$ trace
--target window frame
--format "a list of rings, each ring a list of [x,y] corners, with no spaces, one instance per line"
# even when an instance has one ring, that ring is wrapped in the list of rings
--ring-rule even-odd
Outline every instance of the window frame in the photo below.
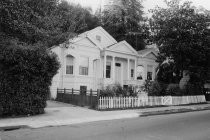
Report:
[[[87,66],[85,66],[81,65],[81,63],[80,61],[79,68],[79,75],[82,76],[88,76],[89,74],[89,59],[91,59],[87,56],[80,56],[80,58],[86,58],[87,60]]]
[[[134,78],[134,69],[131,69],[130,73],[131,71],[130,75],[131,73],[130,77],[133,78]]]
[[[65,74],[68,75],[74,75],[74,71],[75,65],[74,67],[75,63],[74,65],[75,61],[75,59],[74,61],[75,57],[69,54],[70,55],[66,55],[65,60]],[[68,57],[72,58],[72,64],[71,65],[67,65],[67,59]],[[73,70],[72,71],[72,73],[67,73],[67,69],[68,71],[67,67],[69,67],[69,66],[73,68],[69,71]]]
[[[154,66],[152,65],[147,65],[147,75],[146,79],[149,80],[153,81],[153,70]]]
[[[109,62],[110,61],[106,62],[106,76],[105,76],[106,78],[111,78],[111,69],[112,69],[112,62]],[[108,68],[109,67],[109,69]],[[108,75],[109,74],[109,75]],[[109,76],[109,77],[108,77]]]

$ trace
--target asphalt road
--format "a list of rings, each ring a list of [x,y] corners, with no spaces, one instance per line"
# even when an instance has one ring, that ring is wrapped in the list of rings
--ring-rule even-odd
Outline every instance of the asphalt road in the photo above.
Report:
[[[36,129],[23,129],[12,131],[5,131],[0,133],[1,140],[210,140],[210,111],[198,111],[200,112],[181,113],[177,114],[163,115],[143,117],[132,119],[117,120],[97,122],[80,124],[76,125],[56,127],[52,127]]]

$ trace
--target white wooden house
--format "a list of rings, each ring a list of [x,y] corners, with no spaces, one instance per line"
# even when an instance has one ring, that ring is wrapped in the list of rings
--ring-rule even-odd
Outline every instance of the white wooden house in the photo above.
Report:
[[[69,43],[65,43],[51,48],[51,51],[56,53],[60,62],[61,66],[57,75],[53,79],[51,90],[51,97],[54,98],[56,97],[56,88],[79,89],[91,89],[95,90],[97,89],[101,89],[109,85],[118,84],[122,86],[134,85],[132,86],[142,85],[145,79],[154,80],[155,76],[155,70],[158,64],[155,62],[157,54],[153,49],[148,49],[137,52],[136,50],[125,41],[118,42],[109,34],[101,27],[96,28],[81,34],[74,38],[69,40]]]

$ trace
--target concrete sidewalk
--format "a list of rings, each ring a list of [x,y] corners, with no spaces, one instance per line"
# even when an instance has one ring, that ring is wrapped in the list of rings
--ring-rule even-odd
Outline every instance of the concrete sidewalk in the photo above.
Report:
[[[177,106],[163,107],[149,108],[130,110],[126,110],[104,111],[98,111],[80,107],[68,105],[68,106],[62,105],[58,107],[54,106],[55,107],[48,107],[45,109],[46,113],[41,115],[25,117],[21,118],[16,118],[0,119],[0,130],[4,130],[6,128],[10,128],[24,126],[32,128],[36,128],[52,126],[58,126],[75,124],[89,122],[107,120],[122,119],[129,118],[133,118],[143,116],[156,115],[173,113],[177,113],[193,111],[210,110],[210,105],[209,103],[207,104],[194,105],[184,106]]]

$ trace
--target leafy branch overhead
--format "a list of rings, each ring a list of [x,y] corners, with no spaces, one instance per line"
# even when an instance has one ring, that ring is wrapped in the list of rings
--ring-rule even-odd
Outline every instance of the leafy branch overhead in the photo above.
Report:
[[[0,31],[9,36],[17,39],[22,42],[30,44],[34,44],[40,42],[45,45],[49,47],[54,46],[52,45],[57,45],[63,42],[68,38],[72,36],[76,33],[78,33],[88,29],[88,25],[93,18],[94,21],[94,16],[92,16],[89,10],[81,7],[80,5],[76,5],[70,4],[65,1],[53,0],[14,0],[16,1],[9,0],[4,1],[0,1]]]
[[[119,1],[118,5],[111,5],[104,10],[100,19],[102,26],[118,41],[126,40],[127,42],[133,46],[136,50],[140,50],[144,48],[145,48],[145,44],[144,40],[148,38],[149,31],[148,27],[146,23],[146,19],[143,16],[143,8],[142,4],[140,0],[119,0]]]
[[[165,0],[167,7],[165,8],[156,7],[155,9],[151,10],[152,14],[150,21],[150,27],[153,34],[153,41],[159,46],[160,54],[162,61],[168,59],[172,59],[174,62],[174,69],[178,69],[178,72],[182,71],[185,69],[191,69],[194,67],[208,69],[209,65],[210,51],[210,47],[208,38],[210,34],[208,29],[209,23],[208,24],[209,19],[209,15],[203,12],[200,12],[192,6],[190,2],[185,2],[181,5],[180,0],[169,1]]]

